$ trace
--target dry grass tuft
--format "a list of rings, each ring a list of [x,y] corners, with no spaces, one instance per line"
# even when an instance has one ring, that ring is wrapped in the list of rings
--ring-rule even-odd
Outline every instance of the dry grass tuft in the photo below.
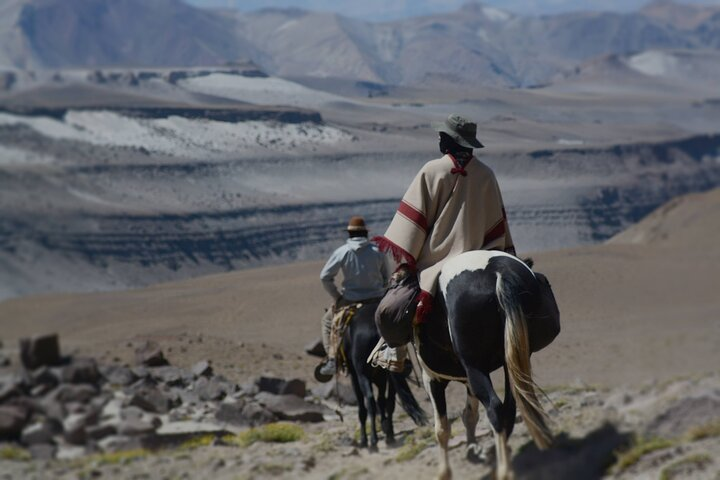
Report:
[[[629,449],[623,452],[619,453],[617,461],[614,468],[618,474],[635,464],[645,455],[652,452],[672,447],[676,444],[673,441],[659,438],[645,439],[641,437],[637,437]]]
[[[707,438],[712,438],[720,436],[720,419],[718,419],[705,425],[700,426],[692,428],[686,433],[685,438],[690,441],[694,441],[701,440]]]
[[[704,469],[714,461],[711,456],[707,454],[695,454],[676,461],[663,469],[660,475],[660,480],[671,480],[683,478],[688,478],[688,470],[692,471]]]
[[[225,443],[237,445],[244,447],[248,446],[259,441],[271,443],[284,443],[297,441],[303,438],[305,434],[302,427],[290,423],[278,422],[247,430],[236,435],[228,435],[222,438]]]

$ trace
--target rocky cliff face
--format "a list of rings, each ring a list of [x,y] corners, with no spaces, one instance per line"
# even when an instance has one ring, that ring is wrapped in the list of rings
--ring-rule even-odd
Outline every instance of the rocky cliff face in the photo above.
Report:
[[[343,225],[350,216],[361,212],[368,220],[374,233],[382,233],[391,219],[403,188],[420,165],[414,156],[392,158],[392,167],[379,155],[361,155],[346,159],[323,156],[303,160],[278,158],[261,162],[190,162],[160,165],[144,162],[136,164],[102,165],[115,155],[133,155],[150,160],[147,153],[96,146],[86,153],[93,161],[93,165],[44,168],[5,168],[0,173],[4,201],[0,219],[0,262],[5,296],[42,291],[99,289],[134,286],[234,269],[324,257],[343,240]],[[573,246],[603,241],[627,227],[675,195],[720,186],[720,136],[698,136],[677,141],[598,148],[545,150],[486,159],[498,173],[516,242],[521,251]],[[368,190],[368,183],[346,184],[344,188],[328,190],[338,176],[361,177],[367,172],[380,171],[383,164],[384,174],[400,179],[383,196]],[[48,140],[38,148],[58,151],[71,147],[74,156],[87,145]],[[313,193],[315,200],[279,193],[294,182]],[[5,130],[4,141],[20,138],[17,133]],[[272,180],[280,173],[283,181]]]

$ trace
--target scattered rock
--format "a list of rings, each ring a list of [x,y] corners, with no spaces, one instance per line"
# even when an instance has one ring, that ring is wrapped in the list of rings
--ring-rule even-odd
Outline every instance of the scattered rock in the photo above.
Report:
[[[101,440],[97,443],[100,449],[105,452],[112,453],[120,451],[137,449],[142,447],[141,441],[138,438],[121,435],[112,435]]]
[[[20,439],[24,445],[43,444],[48,444],[53,442],[54,435],[62,432],[62,428],[58,426],[55,422],[49,421],[42,421],[25,427],[22,431]]]
[[[245,426],[249,424],[246,418],[243,414],[243,409],[245,406],[245,401],[239,401],[232,403],[225,403],[221,404],[215,415],[215,417],[218,421],[238,426]]]
[[[193,376],[190,374],[177,367],[171,366],[166,366],[149,368],[149,374],[152,379],[158,382],[163,383],[169,386],[175,386],[184,385],[192,381]]]
[[[194,384],[194,390],[199,396],[201,400],[208,401],[215,401],[223,399],[232,389],[229,384],[219,377],[214,377],[210,379],[206,377],[199,377]]]
[[[306,385],[304,381],[298,379],[286,380],[281,378],[267,377],[258,377],[256,382],[260,392],[266,392],[278,395],[293,395],[304,398],[306,394]]]
[[[82,383],[93,384],[97,383],[100,378],[100,373],[98,370],[97,365],[94,359],[86,358],[81,359],[73,359],[70,364],[62,368],[62,381],[66,383]]]
[[[40,460],[50,460],[54,458],[58,447],[52,444],[46,443],[44,444],[38,444],[30,445],[28,449],[30,454],[33,459]]]
[[[83,445],[86,440],[86,427],[88,423],[88,416],[83,414],[76,413],[68,416],[63,423],[64,437],[67,442],[74,445]]]
[[[664,412],[651,421],[647,429],[647,435],[651,437],[672,438],[679,436],[687,432],[691,428],[704,425],[720,416],[720,399],[713,396],[701,396],[697,397],[684,398],[678,401]]]
[[[107,437],[115,435],[117,432],[117,426],[110,424],[101,424],[103,425],[98,425],[87,427],[86,432],[87,438],[95,441],[103,439]]]
[[[152,433],[158,428],[150,421],[138,419],[128,419],[121,421],[117,428],[119,434],[127,436],[142,435]]]
[[[191,369],[192,373],[197,377],[204,376],[208,377],[212,376],[213,372],[212,366],[208,360],[203,360],[196,363]]]
[[[333,412],[323,405],[313,404],[306,401],[294,395],[276,395],[266,392],[262,392],[255,396],[257,401],[280,419],[293,421],[320,422],[324,420],[324,415],[331,415]]]
[[[148,367],[156,367],[168,365],[170,363],[166,360],[162,351],[157,343],[150,341],[148,341],[135,349],[135,356],[136,364]]]
[[[101,369],[101,373],[110,384],[121,386],[127,386],[138,380],[138,377],[130,368],[122,366],[111,366]]]
[[[279,418],[270,411],[259,404],[253,402],[245,405],[242,411],[242,415],[246,420],[250,426],[255,426],[273,422]]]
[[[0,407],[0,439],[6,439],[11,440],[19,438],[20,435],[28,420],[29,410],[25,407],[18,405],[5,405]]]
[[[61,384],[47,395],[46,399],[63,403],[76,402],[87,403],[98,394],[98,390],[94,385],[88,384]]]
[[[326,358],[327,354],[324,348],[321,337],[306,345],[304,349],[306,353],[310,355],[315,356],[322,358]]]
[[[357,399],[352,386],[344,383],[338,382],[336,387],[335,382],[329,382],[327,383],[321,384],[311,390],[311,394],[316,397],[325,400],[334,399],[343,405],[357,406]]]
[[[148,412],[164,414],[166,413],[172,408],[173,404],[170,398],[158,389],[154,388],[145,388],[135,393],[129,400],[128,405],[136,406]]]
[[[41,366],[50,366],[59,364],[61,360],[60,354],[59,341],[57,334],[36,336],[29,338],[24,338],[20,340],[20,357],[22,365],[26,368],[31,370]]]

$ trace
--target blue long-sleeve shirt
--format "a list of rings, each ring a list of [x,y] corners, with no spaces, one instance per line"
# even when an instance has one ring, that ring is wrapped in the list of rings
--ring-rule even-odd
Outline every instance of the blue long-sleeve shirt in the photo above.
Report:
[[[348,239],[346,243],[337,249],[330,257],[322,270],[320,277],[324,287],[335,300],[341,297],[351,301],[359,301],[383,296],[388,278],[388,268],[384,254],[378,250],[377,246],[364,237],[354,237]],[[342,293],[338,290],[333,280],[341,269],[343,274]]]

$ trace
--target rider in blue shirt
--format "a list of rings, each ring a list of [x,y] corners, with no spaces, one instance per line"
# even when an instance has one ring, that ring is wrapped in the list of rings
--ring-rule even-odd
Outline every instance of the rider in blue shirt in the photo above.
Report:
[[[330,336],[334,311],[339,308],[356,303],[362,303],[374,300],[379,300],[384,294],[389,275],[385,256],[376,245],[368,240],[368,231],[363,218],[355,216],[350,219],[347,229],[349,237],[345,244],[336,249],[325,264],[320,276],[324,288],[334,300],[333,308],[329,309],[322,319],[322,340],[326,352],[330,352]],[[335,359],[332,355],[321,368],[320,373],[324,375],[334,375],[336,370]],[[343,275],[341,290],[335,285],[334,279],[341,270]]]

